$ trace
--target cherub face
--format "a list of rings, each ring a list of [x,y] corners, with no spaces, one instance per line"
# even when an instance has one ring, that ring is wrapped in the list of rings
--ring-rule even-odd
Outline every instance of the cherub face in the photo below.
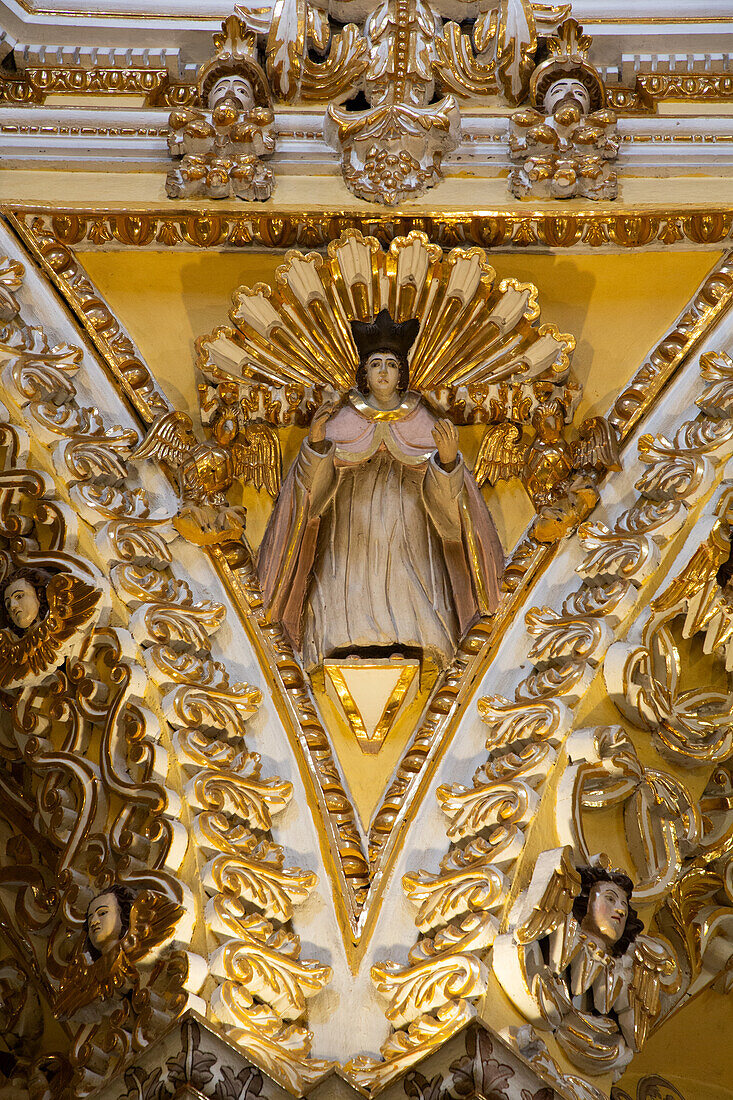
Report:
[[[587,913],[582,923],[584,930],[595,934],[604,940],[609,947],[614,944],[623,936],[628,916],[628,898],[625,891],[615,883],[608,881],[599,881],[592,886],[590,893]]]
[[[103,953],[119,941],[122,935],[122,921],[118,901],[114,894],[109,893],[99,895],[90,902],[87,913],[88,938],[92,945],[99,951]]]
[[[379,351],[370,355],[366,363],[366,374],[369,391],[381,406],[393,400],[398,391],[400,376],[400,362],[394,353],[387,351]]]
[[[8,618],[17,628],[26,631],[37,619],[40,612],[40,605],[38,596],[34,587],[27,578],[21,578],[10,583],[5,590],[4,597],[5,608]]]

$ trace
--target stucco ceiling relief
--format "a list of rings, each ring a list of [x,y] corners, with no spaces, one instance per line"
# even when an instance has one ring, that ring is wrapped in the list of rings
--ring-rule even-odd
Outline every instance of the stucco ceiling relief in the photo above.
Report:
[[[80,273],[48,237],[48,255],[107,333],[99,358],[10,233],[3,231],[1,368],[6,386],[3,491],[2,778],[8,809],[28,833],[1,884],[3,948],[34,975],[39,1005],[56,1026],[42,1052],[17,1064],[26,1091],[45,1074],[49,1095],[158,1096],[162,1080],[182,1082],[217,1100],[340,1088],[459,1097],[465,1081],[515,1097],[552,1090],[570,1100],[598,1100],[663,1021],[711,987],[724,989],[731,949],[729,608],[730,276],[721,263],[601,424],[571,426],[579,392],[571,369],[572,337],[541,321],[534,286],[496,276],[477,249],[445,251],[418,232],[383,245],[350,230],[325,255],[290,253],[271,286],[239,287],[229,321],[199,341],[201,426],[174,410]],[[414,738],[368,830],[350,802],[348,772],[317,674],[325,659],[395,660],[421,660],[421,704],[411,715]],[[415,578],[399,574],[387,653],[362,652],[360,607],[380,615],[374,570],[360,569],[357,590],[320,615],[317,594],[359,548],[338,539],[370,514],[358,494],[374,469],[382,521],[408,507],[410,544],[401,556],[434,592],[413,630]],[[537,510],[503,582],[489,556],[491,484],[517,474]],[[233,489],[237,478],[258,485],[272,517],[256,561]],[[471,420],[480,425],[484,497],[460,455]],[[306,527],[320,493],[324,541],[309,555]],[[466,558],[449,562],[433,530],[459,533]],[[289,473],[279,469],[286,429],[299,429]],[[146,1059],[154,1048],[168,1059],[164,1079]],[[458,600],[471,596],[468,630],[461,627]],[[447,641],[435,632],[436,610],[452,625]],[[301,583],[300,619],[289,602]],[[278,603],[283,568],[294,572]],[[361,1019],[358,1049],[349,1020]]]

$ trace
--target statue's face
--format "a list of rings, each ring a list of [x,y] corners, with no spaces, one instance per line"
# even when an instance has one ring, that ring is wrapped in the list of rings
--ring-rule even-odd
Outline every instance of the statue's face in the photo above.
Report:
[[[122,935],[122,921],[118,901],[114,894],[102,894],[92,900],[89,905],[87,915],[88,936],[91,943],[97,950],[103,953],[111,946],[117,943]]]
[[[610,946],[616,943],[623,934],[628,916],[628,899],[625,891],[615,883],[608,881],[601,881],[594,884],[590,892],[588,910],[583,922],[583,929],[599,936]]]
[[[40,604],[38,596],[34,587],[27,578],[19,578],[18,580],[9,584],[4,593],[5,610],[10,621],[19,629],[26,630],[36,621],[40,612]]]
[[[551,84],[544,96],[543,105],[546,114],[552,114],[556,107],[565,100],[574,100],[585,115],[590,111],[590,96],[587,89],[580,81],[570,78],[561,78]]]
[[[222,78],[215,83],[209,95],[209,106],[212,111],[226,99],[232,100],[242,112],[246,113],[252,110],[255,105],[254,93],[250,81],[241,76],[229,75]]]
[[[394,398],[398,391],[400,375],[400,362],[393,352],[379,351],[369,356],[366,365],[366,373],[369,392],[381,403],[387,402]]]

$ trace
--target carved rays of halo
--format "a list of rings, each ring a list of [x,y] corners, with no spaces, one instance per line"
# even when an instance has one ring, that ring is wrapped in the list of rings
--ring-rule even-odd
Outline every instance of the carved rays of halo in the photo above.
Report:
[[[509,278],[499,280],[481,248],[456,248],[446,255],[419,230],[394,240],[385,253],[376,239],[348,229],[328,246],[327,256],[291,250],[276,273],[276,289],[262,283],[236,289],[230,316],[235,328],[220,328],[198,341],[200,369],[213,382],[233,381],[282,391],[284,410],[291,409],[316,387],[344,391],[354,385],[358,358],[350,329],[351,320],[369,321],[384,307],[398,322],[417,316],[422,324],[410,357],[410,385],[453,412],[463,408],[466,419],[486,418],[501,383],[562,385],[568,377],[574,338],[551,324],[536,325],[540,313],[535,286]]]

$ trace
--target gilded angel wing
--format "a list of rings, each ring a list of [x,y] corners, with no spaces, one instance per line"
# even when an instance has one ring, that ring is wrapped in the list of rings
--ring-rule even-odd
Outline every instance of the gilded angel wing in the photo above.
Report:
[[[57,1016],[63,1019],[71,1016],[81,1008],[95,1000],[99,995],[99,984],[94,975],[94,965],[85,958],[80,950],[71,960],[64,970],[55,1002],[54,1011]]]
[[[50,581],[46,590],[49,610],[47,616],[35,626],[30,628],[20,639],[14,639],[7,631],[0,631],[0,687],[6,687],[19,681],[28,673],[39,674],[60,663],[62,646],[91,619],[102,594],[98,589],[77,577],[67,574],[57,574]]]
[[[546,883],[541,894],[537,896],[530,914],[516,930],[514,934],[518,943],[527,944],[548,936],[563,924],[572,910],[574,901],[581,889],[581,878],[574,866],[570,848],[566,847],[560,854],[560,858]],[[537,863],[537,869],[541,868],[542,856]],[[554,853],[548,852],[547,857],[552,858]],[[534,881],[530,888],[531,895]]]
[[[487,482],[492,485],[503,479],[507,480],[520,474],[524,463],[526,448],[521,442],[522,430],[509,420],[501,423],[488,425],[481,443],[474,467],[474,476],[479,486]]]
[[[133,453],[131,457],[138,459],[157,459],[175,468],[181,466],[192,449],[197,443],[193,429],[193,422],[187,414],[179,411],[172,411],[161,416],[155,421],[142,443]]]
[[[278,496],[281,484],[282,460],[279,438],[271,426],[263,421],[247,421],[239,435],[233,449],[236,476],[240,476],[244,482],[251,483],[258,490],[264,487],[273,499]]]
[[[138,982],[137,970],[131,964],[122,949],[118,948],[112,956],[103,956],[92,962],[88,960],[80,947],[67,966],[62,976],[54,1008],[55,1014],[61,1018],[68,1018],[86,1006],[98,1000],[108,1000],[120,994]]]
[[[570,445],[574,468],[581,469],[589,467],[597,469],[620,470],[620,464],[617,436],[615,430],[604,417],[591,417],[583,421],[579,429],[579,438]]]
[[[143,958],[170,937],[178,921],[183,914],[183,908],[163,895],[145,889],[136,898],[131,907],[129,928],[122,941],[124,952],[129,960],[134,963]]]
[[[628,1041],[633,1038],[633,1046],[637,1051],[642,1048],[661,1009],[661,989],[666,986],[672,993],[677,985],[677,961],[670,945],[663,940],[640,935],[633,942],[633,971],[628,993],[630,1021],[620,1021],[622,1025],[631,1023],[632,1034],[628,1034],[628,1026],[624,1027]]]

